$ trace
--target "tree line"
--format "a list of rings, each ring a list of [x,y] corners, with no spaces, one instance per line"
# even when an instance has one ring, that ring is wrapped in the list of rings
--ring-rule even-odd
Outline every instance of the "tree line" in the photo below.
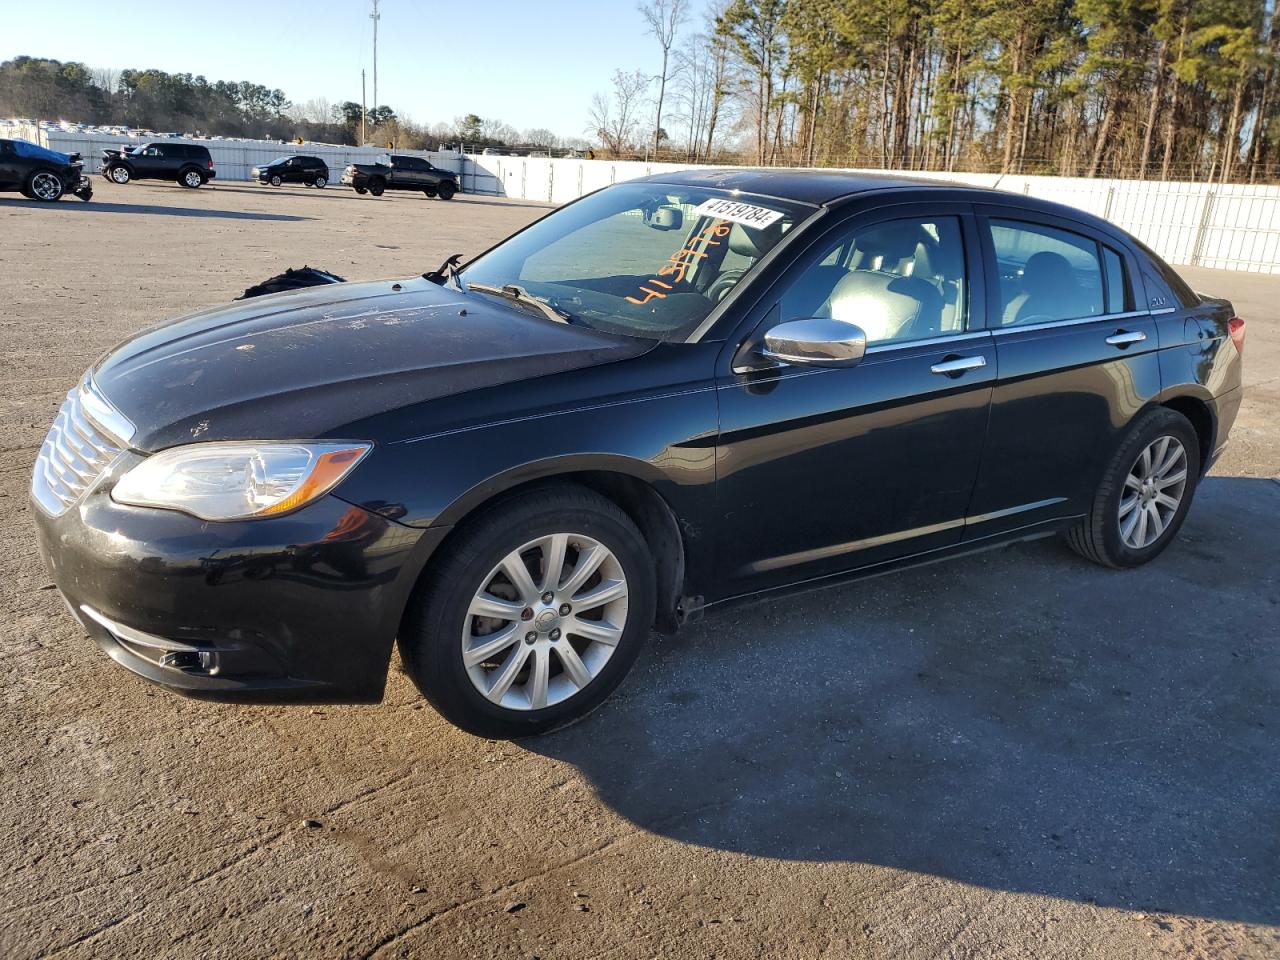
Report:
[[[610,92],[597,94],[592,105],[592,130],[604,148],[615,153],[697,161],[736,159],[759,164],[793,164],[1255,182],[1280,180],[1280,11],[1275,0],[893,0],[721,0],[696,24],[688,0],[646,0],[638,7],[658,48],[659,73],[617,71]]]
[[[541,127],[519,131],[505,122],[467,114],[429,126],[416,123],[386,104],[365,108],[351,100],[335,104],[321,98],[294,105],[283,91],[251,82],[208,81],[205,77],[150,69],[94,70],[81,63],[21,56],[0,63],[0,115],[131,128],[190,135],[240,137],[293,141],[297,139],[354,145],[364,136],[368,143],[407,149],[433,149],[462,144],[471,150],[494,146],[548,151],[586,145],[586,140],[565,140]]]

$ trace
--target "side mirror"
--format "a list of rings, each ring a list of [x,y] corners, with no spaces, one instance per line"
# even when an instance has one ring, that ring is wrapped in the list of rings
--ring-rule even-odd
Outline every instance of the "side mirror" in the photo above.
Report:
[[[683,212],[676,206],[663,206],[657,208],[650,213],[646,212],[645,222],[654,229],[665,231],[679,230],[683,225]]]
[[[857,365],[865,355],[866,335],[862,328],[853,323],[826,318],[807,318],[780,323],[766,332],[763,354],[768,359],[787,364],[804,364],[829,367],[847,367]]]

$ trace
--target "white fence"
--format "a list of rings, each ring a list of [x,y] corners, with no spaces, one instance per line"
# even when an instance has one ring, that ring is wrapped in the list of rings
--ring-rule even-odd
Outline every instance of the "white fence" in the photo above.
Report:
[[[1062,203],[1101,216],[1137,237],[1171,263],[1276,274],[1280,274],[1280,187],[980,174],[910,172],[911,176],[996,188]],[[612,183],[663,172],[691,168],[686,165],[620,161],[524,158],[471,155],[462,158],[461,171],[463,190],[560,204]]]
[[[1133,234],[1171,263],[1275,274],[1280,274],[1280,187],[957,173],[910,173],[914,176],[995,188],[1055,201],[1099,215]],[[682,164],[570,159],[526,158],[414,151],[395,151],[425,158],[437,166],[460,173],[463,191],[561,204],[610,184],[662,172],[692,168]],[[370,162],[387,153],[386,149],[313,144],[298,145],[257,140],[200,140],[210,151],[220,181],[248,180],[250,169],[284,154],[299,152],[324,158],[335,181],[346,163]],[[147,139],[19,128],[15,135],[40,142],[52,150],[81,153],[89,173],[101,172],[101,150],[143,142]]]
[[[385,148],[369,147],[364,148],[311,143],[303,145],[260,140],[193,140],[186,138],[148,138],[47,130],[36,131],[33,127],[20,128],[13,135],[37,142],[50,149],[66,153],[81,153],[87,174],[101,173],[102,161],[101,151],[105,149],[117,150],[123,145],[133,146],[150,142],[194,143],[208,148],[216,170],[216,181],[243,181],[251,179],[250,172],[254,166],[261,166],[282,155],[301,154],[320,157],[329,166],[331,178],[337,182],[345,165],[355,162],[369,163],[389,153]],[[405,150],[395,150],[397,154],[423,157],[442,168],[457,171],[460,164],[460,157],[454,152],[442,153]]]

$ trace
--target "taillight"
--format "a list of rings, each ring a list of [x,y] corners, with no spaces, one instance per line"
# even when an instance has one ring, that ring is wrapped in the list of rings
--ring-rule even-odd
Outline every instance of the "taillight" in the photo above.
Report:
[[[214,164],[211,158],[208,162],[207,167],[210,171],[214,169]]]
[[[1239,317],[1234,317],[1229,320],[1227,328],[1229,336],[1238,353],[1242,355],[1244,347],[1245,337],[1245,320]]]

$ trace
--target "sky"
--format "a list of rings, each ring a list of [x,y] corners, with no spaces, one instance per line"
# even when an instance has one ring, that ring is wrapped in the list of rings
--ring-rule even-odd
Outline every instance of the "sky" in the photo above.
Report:
[[[660,51],[631,0],[482,0],[476,4],[431,0],[380,0],[379,45],[379,100],[421,124],[431,124],[469,113],[503,121],[519,129],[546,128],[566,138],[584,135],[592,94],[607,91],[614,69],[660,71]],[[92,68],[150,68],[203,75],[209,80],[247,80],[283,90],[295,104],[322,97],[334,103],[360,100],[360,70],[367,69],[369,106],[373,107],[370,0],[272,0],[268,3],[220,0],[187,17],[170,5],[136,4],[123,16],[100,0],[58,0],[55,28],[50,29],[49,9],[39,3],[8,3],[0,38],[0,61],[22,54],[83,62]]]

